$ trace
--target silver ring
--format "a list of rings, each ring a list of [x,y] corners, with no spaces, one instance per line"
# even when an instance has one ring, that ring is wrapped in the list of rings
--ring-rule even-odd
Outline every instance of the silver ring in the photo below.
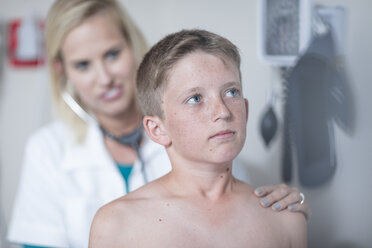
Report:
[[[303,193],[301,192],[299,193],[301,198],[300,204],[302,205],[304,203],[305,199],[305,197]]]

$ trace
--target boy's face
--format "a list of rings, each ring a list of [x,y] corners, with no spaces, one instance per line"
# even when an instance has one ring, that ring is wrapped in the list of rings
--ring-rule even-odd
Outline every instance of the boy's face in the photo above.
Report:
[[[243,97],[238,68],[228,59],[222,60],[216,56],[202,52],[193,52],[177,62],[169,74],[167,86],[163,94],[162,105],[164,112],[163,124],[171,141],[171,148],[180,156],[185,159],[197,162],[222,163],[232,161],[241,150],[245,142],[248,108],[247,101]]]

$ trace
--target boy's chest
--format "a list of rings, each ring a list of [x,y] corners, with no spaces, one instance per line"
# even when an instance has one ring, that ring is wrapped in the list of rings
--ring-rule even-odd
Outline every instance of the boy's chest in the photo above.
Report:
[[[232,248],[238,247],[257,248],[270,248],[274,247],[279,248],[286,248],[290,247],[290,242],[281,233],[273,228],[267,227],[263,228],[262,226],[258,228],[253,226],[249,226],[242,223],[233,227],[229,224],[217,228],[215,227],[209,227],[195,223],[185,222],[187,223],[164,223],[163,227],[160,225],[151,232],[145,232],[147,237],[140,242],[144,242],[142,247],[204,247],[223,248],[227,247]]]
[[[229,247],[290,247],[289,242],[285,234],[281,233],[281,227],[273,223],[271,219],[264,215],[256,215],[242,209],[214,209],[206,207],[205,209],[199,207],[196,212],[189,208],[178,207],[173,207],[169,205],[167,211],[153,211],[157,214],[151,217],[152,221],[146,228],[150,231],[145,231],[146,235],[140,242],[144,242],[143,247],[149,245],[153,247]]]

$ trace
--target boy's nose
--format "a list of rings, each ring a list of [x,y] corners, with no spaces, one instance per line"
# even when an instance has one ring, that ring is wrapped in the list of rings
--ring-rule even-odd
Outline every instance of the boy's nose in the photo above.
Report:
[[[218,98],[212,105],[212,115],[213,121],[224,120],[228,120],[230,117],[231,119],[231,112],[226,104],[223,99]]]

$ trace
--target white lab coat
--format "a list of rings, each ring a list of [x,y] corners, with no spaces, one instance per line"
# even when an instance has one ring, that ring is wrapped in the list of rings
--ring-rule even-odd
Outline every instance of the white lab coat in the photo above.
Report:
[[[103,137],[97,125],[93,123],[89,125],[86,140],[81,144],[74,142],[73,135],[63,123],[57,122],[43,128],[32,136],[27,143],[18,193],[16,197],[11,221],[8,234],[8,240],[15,243],[40,245],[54,247],[76,247],[80,248],[88,246],[90,226],[96,211],[105,204],[125,194],[125,185],[124,180],[104,145]],[[140,151],[145,161],[147,178],[151,181],[169,172],[171,168],[165,149],[145,136],[144,141],[141,146]],[[130,189],[133,190],[143,185],[144,181],[139,161],[136,160],[129,181]],[[234,165],[233,174],[238,170],[240,179],[245,179],[244,173],[241,166]]]
[[[113,160],[104,146],[103,137],[97,125],[92,123],[88,129],[86,140],[81,144],[74,142],[73,134],[60,122],[56,122],[43,128],[31,137],[27,143],[20,182],[8,234],[9,241],[24,244],[31,244],[55,247],[87,247],[91,221],[99,207],[125,194],[125,183]],[[140,149],[145,162],[148,181],[156,179],[170,171],[170,163],[164,148],[150,140],[146,135]],[[143,185],[144,181],[139,161],[136,160],[129,181],[130,189],[133,190]]]

